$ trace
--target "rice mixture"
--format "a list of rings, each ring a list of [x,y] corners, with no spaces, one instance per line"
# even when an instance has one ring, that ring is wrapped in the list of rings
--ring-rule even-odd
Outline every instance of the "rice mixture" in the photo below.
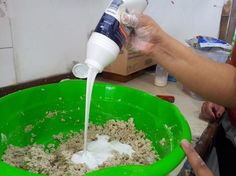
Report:
[[[56,148],[54,144],[50,144],[46,146],[42,145],[36,145],[36,144],[22,148],[10,145],[6,151],[2,158],[3,161],[13,166],[27,170],[31,172],[36,173],[45,174],[51,176],[62,176],[66,175],[75,176],[80,176],[90,171],[92,171],[84,164],[74,164],[71,160],[73,154],[79,151],[83,150],[83,130],[80,134],[73,132],[65,136],[61,133],[52,137],[56,140],[60,142],[59,146]],[[98,169],[112,166],[136,164],[137,165],[147,165],[151,164],[159,159],[158,154],[154,150],[152,146],[152,142],[146,138],[143,132],[136,130],[133,121],[133,119],[129,119],[128,122],[111,120],[102,126],[90,124],[88,132],[88,141],[95,141],[98,135],[106,135],[110,137],[109,141],[118,141],[122,143],[130,145],[134,151],[134,152],[131,156],[115,152],[112,158],[110,158],[105,162],[101,165],[100,165]]]

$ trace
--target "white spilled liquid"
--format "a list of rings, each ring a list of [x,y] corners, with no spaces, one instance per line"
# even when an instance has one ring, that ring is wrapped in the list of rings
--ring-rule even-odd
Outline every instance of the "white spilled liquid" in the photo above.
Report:
[[[119,143],[121,142],[117,141],[108,142],[109,138],[109,136],[97,136],[97,140],[89,143],[87,141],[87,137],[89,121],[90,106],[91,100],[92,91],[95,79],[98,73],[97,69],[89,68],[87,81],[86,94],[85,120],[84,135],[84,150],[77,153],[73,154],[71,159],[73,163],[78,164],[85,164],[91,169],[95,169],[100,165],[101,165],[108,159],[112,157],[115,151],[121,154],[126,154],[130,156],[131,156],[134,151],[130,145]]]
[[[130,145],[120,143],[119,141],[114,141],[108,142],[109,138],[110,137],[105,135],[101,136],[97,136],[97,140],[89,143],[88,144],[86,153],[85,151],[81,151],[73,155],[71,161],[76,164],[80,164],[82,163],[87,165],[89,169],[93,170],[94,169],[98,168],[98,166],[103,164],[108,159],[113,157],[113,152],[117,152],[120,154],[126,154],[130,156],[134,153],[134,151]]]

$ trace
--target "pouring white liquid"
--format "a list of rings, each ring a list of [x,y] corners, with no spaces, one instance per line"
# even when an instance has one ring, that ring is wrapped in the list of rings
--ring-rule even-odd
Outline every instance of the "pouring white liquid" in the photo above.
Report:
[[[87,138],[89,121],[90,108],[92,92],[95,79],[97,74],[98,74],[98,70],[94,68],[89,68],[88,73],[87,85],[86,90],[86,102],[85,117],[84,138],[84,150],[74,154],[71,159],[75,164],[85,164],[87,165],[89,169],[94,169],[105,162],[109,158],[113,157],[113,152],[115,151],[121,154],[126,154],[130,156],[134,153],[134,151],[130,145],[119,143],[121,142],[117,141],[108,142],[109,138],[109,136],[97,136],[97,140],[89,143],[88,142]]]
[[[94,68],[89,68],[88,72],[88,76],[86,88],[86,97],[85,114],[85,119],[84,136],[84,153],[88,152],[87,151],[87,137],[89,121],[90,107],[91,101],[91,97],[94,83],[97,73],[98,75],[98,70]]]
[[[87,59],[85,60],[85,64],[78,64],[73,67],[73,72],[76,77],[83,78],[87,77],[86,100],[85,122],[84,135],[84,150],[77,153],[73,155],[72,160],[75,163],[84,163],[90,168],[96,168],[110,157],[112,157],[112,152],[115,151],[119,152],[120,154],[124,153],[130,156],[134,152],[131,146],[121,143],[117,141],[109,142],[107,138],[101,137],[96,141],[92,142],[88,144],[87,139],[88,128],[89,120],[90,104],[93,86],[95,79],[96,75],[116,59],[122,47],[127,39],[126,29],[121,23],[121,16],[122,12],[129,12],[135,14],[141,14],[144,10],[148,4],[148,0],[112,0],[110,4],[103,15],[97,26],[95,30],[92,34],[87,44]]]

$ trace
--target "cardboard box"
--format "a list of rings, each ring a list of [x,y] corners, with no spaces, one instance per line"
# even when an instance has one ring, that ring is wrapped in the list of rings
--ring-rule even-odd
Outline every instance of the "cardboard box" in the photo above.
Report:
[[[136,72],[144,69],[151,66],[156,64],[153,60],[153,59],[148,56],[140,54],[140,52],[134,51],[130,49],[125,48],[123,49],[122,49],[117,59],[111,64],[104,69],[104,72],[117,74],[119,75],[126,76]]]

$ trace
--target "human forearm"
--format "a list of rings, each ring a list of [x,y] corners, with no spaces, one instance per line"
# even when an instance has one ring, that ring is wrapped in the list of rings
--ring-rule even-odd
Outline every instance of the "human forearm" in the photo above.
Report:
[[[223,64],[217,63],[201,56],[197,54],[190,49],[186,47],[182,44],[171,37],[167,34],[163,32],[162,37],[159,43],[155,47],[152,54],[154,58],[158,63],[164,67],[172,74],[176,76],[176,78],[186,86],[195,92],[207,99],[219,104],[230,107],[236,106],[236,69],[232,66],[227,64]]]

